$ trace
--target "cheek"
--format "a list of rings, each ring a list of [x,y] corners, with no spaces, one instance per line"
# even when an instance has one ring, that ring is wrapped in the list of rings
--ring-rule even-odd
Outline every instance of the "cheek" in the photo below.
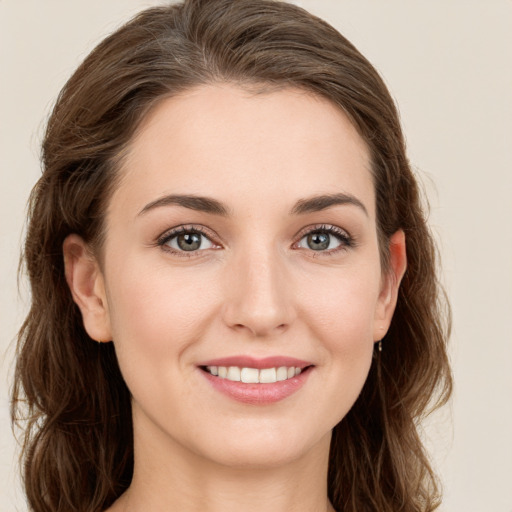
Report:
[[[375,270],[360,268],[346,270],[322,276],[316,276],[315,285],[311,282],[308,288],[309,292],[302,294],[303,307],[301,314],[312,328],[316,329],[318,338],[325,340],[331,350],[349,355],[352,350],[356,350],[360,346],[368,343],[372,346],[373,340],[373,329],[380,288],[380,276]]]
[[[212,298],[203,276],[190,274],[156,265],[138,265],[126,261],[113,271],[109,293],[109,299],[113,340],[121,372],[135,403],[156,424],[165,425],[166,417],[173,417],[191,409],[197,397],[186,398],[194,391],[194,378],[190,361],[190,350],[201,338],[205,325],[212,316]],[[165,417],[161,417],[161,411],[166,411]],[[192,410],[189,415],[195,416]]]
[[[321,387],[325,392],[325,403],[330,404],[329,414],[331,427],[337,424],[347,413],[359,395],[365,383],[371,365],[374,347],[373,333],[374,327],[374,316],[377,305],[380,287],[380,276],[375,272],[365,272],[361,270],[352,272],[340,272],[336,279],[318,279],[317,284],[304,299],[301,316],[312,331],[311,335],[322,343],[322,365],[324,370],[317,375],[321,378]],[[318,414],[322,414],[318,403]]]
[[[126,261],[115,268],[108,283],[109,307],[113,337],[121,365],[125,351],[132,360],[136,360],[134,353],[141,360],[151,360],[157,364],[172,361],[178,365],[180,361],[176,357],[185,350],[187,346],[200,336],[201,326],[211,316],[212,302],[211,291],[207,285],[208,281],[199,273],[189,273],[176,270],[170,272],[168,267],[144,265],[137,265],[135,261]]]

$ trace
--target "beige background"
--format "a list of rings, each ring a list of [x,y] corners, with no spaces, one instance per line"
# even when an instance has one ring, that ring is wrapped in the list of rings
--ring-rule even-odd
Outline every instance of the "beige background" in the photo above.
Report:
[[[451,349],[456,385],[452,407],[432,418],[424,433],[445,485],[444,512],[512,512],[512,48],[512,0],[305,0],[295,2],[328,20],[360,48],[383,75],[399,105],[409,145],[409,155],[427,190],[431,205],[431,223],[440,243],[444,266],[444,279],[453,303],[454,327]],[[65,79],[99,40],[140,9],[162,2],[137,0],[0,0],[0,364],[0,511],[26,510],[14,468],[15,448],[8,420],[8,385],[12,364],[12,340],[26,310],[27,294],[22,282],[21,297],[16,291],[16,268],[27,196],[39,174],[38,153],[45,118]]]

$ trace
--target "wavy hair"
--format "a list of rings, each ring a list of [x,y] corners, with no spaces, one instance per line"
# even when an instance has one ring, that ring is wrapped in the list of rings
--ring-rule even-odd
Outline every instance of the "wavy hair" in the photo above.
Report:
[[[147,113],[164,99],[199,85],[227,82],[261,91],[292,87],[324,97],[344,111],[367,144],[371,155],[381,259],[386,267],[389,237],[400,228],[406,233],[408,267],[400,287],[397,307],[381,353],[376,349],[369,375],[355,406],[333,430],[328,475],[328,496],[339,512],[431,512],[441,501],[437,483],[418,433],[418,422],[430,411],[448,400],[452,384],[446,349],[450,321],[449,309],[437,278],[435,249],[415,178],[408,162],[398,114],[387,88],[372,65],[333,27],[298,7],[274,0],[187,0],[183,3],[145,10],[100,43],[75,72],[60,93],[47,126],[42,151],[43,172],[29,199],[29,224],[22,258],[31,284],[31,308],[19,332],[15,378],[12,394],[12,419],[23,430],[22,451],[24,485],[30,509],[35,512],[99,512],[107,508],[129,487],[133,471],[133,440],[130,395],[119,370],[113,344],[97,344],[89,338],[65,280],[62,245],[68,234],[77,233],[101,256],[105,212],[122,164],[122,155]]]

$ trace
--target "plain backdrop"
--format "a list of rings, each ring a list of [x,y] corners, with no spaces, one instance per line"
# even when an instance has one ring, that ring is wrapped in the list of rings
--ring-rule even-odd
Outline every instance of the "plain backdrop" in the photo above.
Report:
[[[446,489],[442,512],[512,512],[512,14],[512,0],[305,0],[295,2],[330,22],[362,51],[382,74],[398,104],[408,142],[410,159],[425,187],[431,206],[431,223],[442,253],[444,281],[453,305],[454,329],[450,347],[456,384],[452,405],[429,419],[424,435]],[[13,339],[26,311],[29,297],[23,279],[17,292],[16,272],[28,193],[40,174],[38,159],[44,122],[60,89],[75,68],[96,43],[139,10],[162,1],[134,0],[0,0],[0,435],[0,511],[26,510],[16,467],[16,446],[11,432],[8,413],[8,392],[12,369]]]

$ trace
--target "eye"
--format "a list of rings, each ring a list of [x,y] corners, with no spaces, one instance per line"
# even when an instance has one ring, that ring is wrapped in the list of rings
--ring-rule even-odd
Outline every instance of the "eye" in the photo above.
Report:
[[[158,245],[171,252],[178,253],[191,253],[203,250],[214,248],[215,245],[208,236],[201,232],[201,230],[197,228],[189,228],[181,227],[166,233],[158,240]]]
[[[325,252],[336,251],[336,249],[344,249],[352,246],[353,242],[350,236],[344,231],[334,226],[322,226],[322,227],[311,230],[304,235],[297,244],[297,247],[311,250],[319,252]]]

